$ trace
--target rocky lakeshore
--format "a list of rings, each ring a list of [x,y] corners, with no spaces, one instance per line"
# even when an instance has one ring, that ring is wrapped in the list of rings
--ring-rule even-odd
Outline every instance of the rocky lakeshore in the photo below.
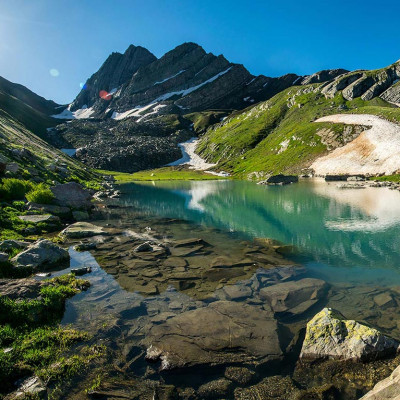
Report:
[[[58,356],[69,356],[61,363],[55,359],[44,368],[33,367],[26,376],[21,369],[16,389],[6,399],[34,396],[39,398],[106,399],[121,398],[144,399],[294,399],[360,399],[381,380],[390,375],[400,362],[398,352],[400,329],[395,317],[399,311],[400,291],[395,287],[330,283],[314,276],[291,257],[293,247],[268,238],[244,239],[235,234],[180,219],[156,217],[119,199],[125,189],[107,185],[93,197],[82,188],[67,185],[63,197],[65,203],[52,206],[69,208],[69,217],[60,216],[59,226],[36,240],[5,240],[0,243],[0,248],[7,256],[8,271],[35,275],[34,279],[2,279],[1,287],[1,301],[41,302],[48,277],[83,275],[89,281],[80,281],[71,294],[87,290],[67,301],[61,329],[74,329],[70,344]],[[20,347],[2,341],[3,354],[11,354]],[[393,386],[393,379],[374,388],[375,393]],[[31,214],[38,218],[44,214]]]

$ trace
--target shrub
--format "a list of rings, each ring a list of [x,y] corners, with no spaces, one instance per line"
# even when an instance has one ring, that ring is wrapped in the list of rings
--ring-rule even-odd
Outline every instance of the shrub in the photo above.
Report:
[[[45,204],[51,204],[54,199],[54,195],[52,191],[47,187],[44,184],[40,184],[28,193],[26,195],[27,200],[34,203]]]
[[[7,179],[3,179],[3,182],[0,188],[0,194],[7,200],[23,200],[26,194],[34,188],[34,184],[30,181],[22,180],[14,178],[9,178]]]

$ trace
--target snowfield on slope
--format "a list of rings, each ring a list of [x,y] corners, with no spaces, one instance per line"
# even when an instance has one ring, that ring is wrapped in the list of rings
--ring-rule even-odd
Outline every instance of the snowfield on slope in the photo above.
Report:
[[[393,174],[400,169],[400,125],[373,115],[363,114],[338,114],[320,118],[314,122],[326,122],[368,126],[370,128],[361,133],[357,138],[344,146],[336,149],[327,155],[317,159],[310,167],[314,170],[316,175],[339,174]]]
[[[222,172],[209,171],[207,170],[217,165],[208,162],[195,153],[196,148],[199,142],[199,138],[193,137],[185,142],[180,143],[177,145],[181,148],[182,156],[183,157],[173,162],[166,165],[169,166],[188,165],[189,169],[200,170],[212,175],[221,176],[229,176],[229,174],[225,172],[221,171]]]
[[[185,142],[178,144],[182,152],[182,158],[171,163],[167,166],[188,165],[190,169],[201,170],[206,170],[216,165],[214,164],[208,163],[198,155],[194,152],[197,146],[199,141],[196,137],[192,137],[192,138]]]

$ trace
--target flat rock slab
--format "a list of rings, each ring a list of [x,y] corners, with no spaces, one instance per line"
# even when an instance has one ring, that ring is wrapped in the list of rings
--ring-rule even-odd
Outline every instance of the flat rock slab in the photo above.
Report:
[[[33,299],[38,297],[40,290],[43,286],[43,282],[32,279],[0,279],[0,296],[5,296],[11,299]]]
[[[260,297],[263,299],[268,301],[274,311],[274,312],[281,313],[287,312],[295,315],[302,314],[319,301],[324,294],[328,286],[324,281],[312,278],[307,278],[297,281],[290,281],[263,288],[260,291]]]
[[[18,216],[19,219],[25,222],[28,222],[36,224],[39,223],[60,224],[61,221],[60,221],[59,217],[49,214],[45,214],[43,215],[28,215]]]
[[[28,248],[24,251],[20,253],[11,260],[15,265],[28,267],[39,268],[44,268],[48,267],[57,266],[70,260],[69,252],[52,242],[48,240],[40,240]]]
[[[163,323],[153,326],[143,342],[148,349],[147,358],[154,361],[161,359],[161,369],[167,369],[205,364],[215,365],[228,363],[247,362],[262,363],[280,358],[282,354],[278,338],[277,323],[272,312],[255,306],[228,301],[217,301],[203,308],[187,311],[167,320]]]
[[[98,235],[105,235],[106,233],[102,227],[86,222],[77,222],[64,229],[61,233],[61,235],[67,238],[83,238],[90,237]]]
[[[173,243],[173,247],[177,248],[182,247],[190,247],[200,245],[204,246],[209,245],[207,242],[202,239],[198,238],[187,238],[189,239],[178,240],[174,242]]]
[[[397,352],[399,348],[399,343],[395,340],[384,335],[375,329],[359,323],[353,320],[346,320],[344,316],[339,312],[325,307],[322,311],[315,315],[313,319],[307,323],[307,327],[306,334],[301,351],[300,358],[307,359],[314,359],[327,358],[343,360],[365,361],[377,359]]]

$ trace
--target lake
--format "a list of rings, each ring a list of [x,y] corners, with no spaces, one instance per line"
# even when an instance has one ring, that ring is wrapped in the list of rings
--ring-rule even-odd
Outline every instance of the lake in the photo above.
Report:
[[[98,207],[94,223],[108,230],[108,235],[91,238],[98,246],[90,252],[77,253],[70,241],[71,267],[92,266],[92,273],[84,276],[92,283],[91,289],[68,300],[63,323],[92,333],[95,341],[108,347],[111,360],[100,366],[105,377],[102,383],[104,398],[111,398],[115,387],[129,398],[162,398],[172,386],[180,399],[248,399],[268,391],[274,384],[282,397],[268,397],[266,393],[262,399],[286,398],[294,387],[306,390],[333,382],[341,394],[333,398],[357,399],[381,378],[387,376],[399,361],[394,359],[367,363],[341,363],[326,367],[325,363],[305,367],[297,363],[307,322],[324,307],[332,307],[348,317],[377,328],[400,340],[400,326],[396,317],[400,311],[400,259],[399,255],[400,219],[400,192],[388,188],[340,189],[337,184],[312,179],[286,186],[266,186],[240,181],[199,181],[151,182],[120,185],[121,197]],[[74,392],[80,394],[99,372],[95,367],[83,381],[75,385]],[[154,244],[152,251],[136,252],[136,247],[147,240]]]

